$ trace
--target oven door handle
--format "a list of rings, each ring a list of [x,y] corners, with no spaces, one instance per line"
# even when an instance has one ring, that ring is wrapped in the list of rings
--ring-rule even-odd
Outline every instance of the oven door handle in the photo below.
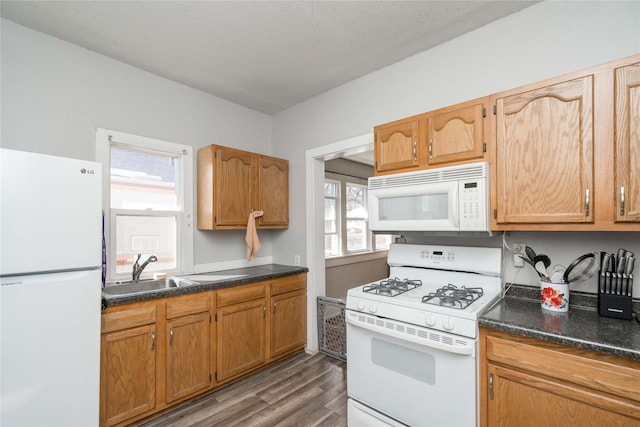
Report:
[[[365,322],[357,320],[357,316],[353,316],[347,313],[346,317],[346,321],[353,326],[369,330],[376,333],[405,341],[409,341],[424,347],[427,347],[441,350],[446,352],[472,356],[475,350],[474,345],[470,345],[463,347],[459,347],[447,344],[426,338],[422,338],[408,333],[396,331],[397,330],[378,326]],[[439,336],[443,336],[437,331],[434,333]],[[417,330],[419,328],[415,327],[413,328]]]

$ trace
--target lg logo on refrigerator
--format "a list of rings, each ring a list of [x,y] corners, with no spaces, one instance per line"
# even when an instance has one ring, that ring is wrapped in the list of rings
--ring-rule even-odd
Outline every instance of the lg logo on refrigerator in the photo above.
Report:
[[[87,169],[83,168],[79,171],[83,174],[87,174],[91,175],[95,174],[95,171],[92,169]]]

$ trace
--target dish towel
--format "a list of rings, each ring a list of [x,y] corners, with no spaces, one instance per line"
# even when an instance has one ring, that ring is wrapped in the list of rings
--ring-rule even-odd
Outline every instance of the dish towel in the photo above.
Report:
[[[252,211],[249,216],[248,220],[245,240],[247,244],[247,260],[251,261],[259,250],[261,246],[257,233],[255,222],[255,218],[258,218],[264,215],[264,211]]]

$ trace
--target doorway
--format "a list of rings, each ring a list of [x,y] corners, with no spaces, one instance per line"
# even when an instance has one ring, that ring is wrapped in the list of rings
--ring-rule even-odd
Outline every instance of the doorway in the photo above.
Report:
[[[373,132],[306,151],[305,161],[306,179],[306,220],[307,224],[306,237],[306,264],[309,269],[307,291],[308,295],[307,306],[307,349],[315,354],[318,350],[317,319],[317,309],[316,304],[317,296],[325,296],[324,225],[324,191],[325,161],[332,159],[355,155],[371,151],[373,147]]]

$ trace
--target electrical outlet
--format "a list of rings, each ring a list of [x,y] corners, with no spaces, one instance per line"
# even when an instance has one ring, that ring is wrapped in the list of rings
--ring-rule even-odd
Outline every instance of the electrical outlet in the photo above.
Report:
[[[514,243],[513,246],[513,261],[514,267],[520,268],[524,267],[524,262],[521,256],[523,257],[526,256],[525,250],[526,244],[524,243]]]
[[[300,266],[300,255],[294,255],[294,265],[296,266]]]

